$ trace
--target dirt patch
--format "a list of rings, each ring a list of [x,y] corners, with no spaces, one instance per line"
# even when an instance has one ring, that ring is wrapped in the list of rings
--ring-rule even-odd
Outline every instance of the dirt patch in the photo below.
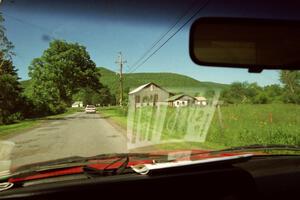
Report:
[[[127,132],[126,128],[123,127],[117,123],[112,119],[109,117],[104,116],[100,113],[98,113],[102,119],[106,120],[109,124],[113,126],[116,130],[120,132],[127,138]]]

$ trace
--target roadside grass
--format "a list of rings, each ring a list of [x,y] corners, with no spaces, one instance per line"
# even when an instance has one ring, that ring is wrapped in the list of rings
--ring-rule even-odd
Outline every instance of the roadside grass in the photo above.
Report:
[[[28,120],[24,120],[13,124],[5,125],[0,125],[0,138],[3,138],[14,133],[18,133],[23,131],[30,130],[30,129],[35,127],[41,124],[42,122],[42,120],[36,119],[30,119]]]
[[[108,120],[112,120],[114,122],[122,128],[126,130],[127,126],[127,107],[122,108],[118,106],[113,106],[109,107],[99,107],[98,106],[97,111],[100,111],[102,117],[108,119]]]
[[[0,139],[4,139],[14,134],[23,133],[21,132],[27,131],[33,128],[37,127],[43,123],[48,120],[55,119],[60,119],[65,117],[66,116],[74,113],[80,111],[79,109],[75,108],[68,108],[66,112],[61,114],[53,115],[40,118],[30,119],[26,119],[12,124],[6,125],[0,125]]]
[[[82,108],[67,108],[66,112],[60,114],[47,116],[48,117],[44,117],[44,119],[58,119],[63,118],[69,115],[73,114],[77,112],[82,112],[85,110]]]
[[[166,149],[186,149],[195,148],[206,149],[221,149],[229,147],[257,144],[273,144],[300,145],[300,106],[292,104],[242,104],[236,105],[221,106],[221,124],[219,115],[215,112],[207,134],[205,142],[188,142],[183,139],[189,130],[187,126],[190,122],[189,112],[183,109],[178,112],[175,109],[168,109],[164,117],[169,119],[165,120],[160,116],[155,114],[154,108],[149,107],[135,112],[142,112],[138,115],[131,116],[133,121],[133,132],[139,132],[141,139],[151,138],[151,134],[155,128],[155,118],[160,118],[164,123],[161,132],[160,140],[171,141],[167,143],[155,145],[155,148]],[[127,119],[126,112],[118,107],[100,108],[101,114],[111,119],[126,129],[127,125]],[[181,141],[182,142],[172,142],[173,139]],[[178,118],[174,112],[177,112]]]
[[[218,144],[207,142],[199,143],[201,142],[180,142],[178,143],[172,143],[158,144],[153,146],[153,148],[163,150],[178,150],[195,149],[212,150],[214,150],[223,149],[227,147]]]

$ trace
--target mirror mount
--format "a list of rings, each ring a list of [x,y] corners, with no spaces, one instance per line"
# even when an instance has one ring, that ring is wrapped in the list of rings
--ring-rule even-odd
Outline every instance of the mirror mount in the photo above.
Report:
[[[248,70],[249,73],[261,73],[263,70],[263,68],[257,67],[249,67]]]

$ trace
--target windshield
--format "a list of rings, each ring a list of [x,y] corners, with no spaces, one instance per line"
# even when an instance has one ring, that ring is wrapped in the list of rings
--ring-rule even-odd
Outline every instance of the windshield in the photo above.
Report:
[[[175,150],[188,151],[192,150],[209,151],[218,150],[247,145],[300,145],[300,71],[266,70],[260,73],[250,73],[245,69],[222,68],[198,66],[190,59],[188,46],[190,25],[198,18],[205,16],[238,16],[270,18],[275,16],[279,18],[297,18],[298,10],[283,4],[268,5],[264,3],[234,3],[230,5],[222,1],[162,1],[158,4],[151,1],[41,1],[30,0],[26,1],[2,1],[0,17],[0,139],[6,142],[0,149],[0,160],[10,160],[13,167],[75,156],[93,156],[101,154],[126,153],[167,152]],[[9,148],[9,156],[2,156],[2,152],[7,153]],[[97,108],[92,111],[84,108]]]
[[[86,108],[95,108],[95,106],[91,105],[87,105]]]

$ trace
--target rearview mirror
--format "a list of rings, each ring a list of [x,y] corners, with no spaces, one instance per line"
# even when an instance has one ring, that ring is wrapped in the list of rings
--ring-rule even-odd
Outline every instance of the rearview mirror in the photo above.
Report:
[[[193,23],[190,33],[190,55],[193,61],[198,64],[208,66],[247,68],[252,72],[260,72],[264,69],[300,69],[300,21],[280,20],[253,19],[229,18],[200,18]]]

